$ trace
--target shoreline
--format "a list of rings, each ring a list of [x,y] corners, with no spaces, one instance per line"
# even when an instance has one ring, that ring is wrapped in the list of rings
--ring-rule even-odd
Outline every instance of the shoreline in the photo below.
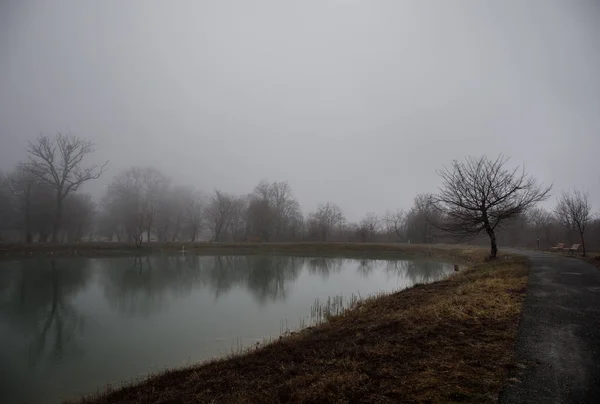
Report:
[[[213,360],[149,376],[145,380],[125,383],[120,387],[71,401],[79,403],[192,402],[341,402],[496,402],[509,370],[514,367],[514,346],[519,318],[527,286],[528,260],[521,256],[503,255],[496,261],[486,262],[487,250],[452,246],[428,246],[410,245],[400,248],[396,245],[357,245],[328,243],[319,245],[319,250],[345,256],[347,252],[384,251],[395,256],[416,256],[450,260],[469,266],[445,280],[406,289],[390,294],[366,299],[353,308],[318,325],[295,332],[241,354]],[[287,247],[253,244],[241,252],[283,252]],[[316,248],[315,243],[304,244],[301,252],[308,253]],[[222,253],[232,249],[229,245],[218,249]]]
[[[180,243],[174,242],[160,243],[156,242],[143,244],[140,248],[131,243],[103,242],[86,242],[82,243],[37,243],[33,244],[17,243],[0,243],[0,260],[13,259],[23,259],[41,257],[90,257],[88,258],[134,255],[146,255],[160,253],[180,253],[183,246],[187,254],[208,255],[222,254],[227,255],[273,254],[298,255],[338,256],[385,257],[438,257],[458,261],[463,264],[482,259],[488,253],[483,248],[463,245],[439,244],[377,243],[312,242],[262,243],[248,243],[244,242],[220,243],[207,242],[197,243]]]

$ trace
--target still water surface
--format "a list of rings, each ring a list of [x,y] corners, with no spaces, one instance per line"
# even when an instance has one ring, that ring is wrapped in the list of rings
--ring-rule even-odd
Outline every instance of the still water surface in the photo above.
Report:
[[[388,260],[271,256],[200,256],[157,255],[145,257],[36,259],[0,263],[0,403],[56,403],[63,399],[91,393],[108,384],[130,381],[156,371],[188,364],[232,352],[296,328],[312,323],[311,312],[317,299],[322,303],[335,296],[366,296],[383,291],[387,292],[443,278],[452,271],[451,265],[438,262],[415,260]]]

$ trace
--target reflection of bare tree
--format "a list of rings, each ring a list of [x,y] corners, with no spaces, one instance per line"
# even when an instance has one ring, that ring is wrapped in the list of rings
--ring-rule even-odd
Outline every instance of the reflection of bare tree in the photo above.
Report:
[[[200,286],[206,286],[213,290],[217,299],[232,288],[237,286],[246,287],[260,301],[284,299],[286,295],[287,283],[296,279],[302,268],[305,259],[296,257],[256,256],[192,256],[158,255],[154,256],[104,260],[105,293],[109,301],[116,305],[120,311],[128,314],[141,313],[149,314],[159,310],[165,305],[164,297],[166,293],[184,294]]]
[[[284,300],[286,297],[287,284],[294,281],[300,273],[304,262],[304,258],[296,257],[268,256],[247,256],[249,274],[247,281],[247,285],[261,303],[267,300]]]
[[[194,259],[181,256],[165,255],[155,255],[157,256],[134,257],[114,259],[106,259],[101,261],[105,283],[105,293],[109,301],[117,306],[120,311],[130,315],[138,313],[149,314],[160,310],[164,305],[164,296],[168,291],[180,294],[191,291],[198,282],[200,272],[199,263]]]
[[[374,261],[370,259],[359,259],[358,262],[357,272],[364,278],[368,278],[371,274],[375,268]]]
[[[245,256],[213,256],[213,265],[210,267],[209,272],[210,277],[207,281],[215,293],[215,299],[217,299],[236,285],[243,284],[245,274],[246,276],[247,261]]]
[[[37,260],[27,260],[21,262],[20,270],[10,272],[12,287],[5,293],[1,294],[0,306],[11,324],[29,338],[28,347],[29,363],[33,366],[47,359],[60,359],[67,355],[79,352],[76,342],[76,338],[81,331],[84,324],[83,318],[72,305],[70,297],[86,284],[89,277],[89,272],[81,260],[53,260],[49,262]]]
[[[408,270],[409,261],[401,260],[387,260],[385,270],[389,277],[390,276],[405,277]]]
[[[401,277],[409,279],[411,284],[432,282],[438,280],[451,273],[452,269],[451,264],[437,262],[433,261],[415,260],[405,260],[399,261],[387,261],[386,266],[386,272],[390,275]]]
[[[295,280],[301,271],[306,258],[298,257],[289,257],[258,255],[254,256],[213,256],[214,263],[209,280],[210,285],[215,291],[216,298],[235,286],[243,286],[248,288],[261,303],[268,300],[286,299],[286,284]]]
[[[52,300],[51,307],[43,326],[31,343],[29,351],[31,363],[36,363],[42,359],[46,355],[59,359],[64,355],[65,347],[69,348],[74,339],[77,332],[81,332],[84,324],[83,317],[79,315],[69,302],[65,300],[64,296],[61,292],[60,276],[55,261],[51,261],[52,285]]]
[[[340,272],[345,261],[344,259],[340,258],[312,257],[308,259],[307,263],[308,265],[309,273],[313,274],[317,274],[321,275],[324,279],[328,278],[332,274],[338,273]]]
[[[180,294],[189,293],[194,289],[200,287],[208,287],[217,299],[236,287],[246,288],[260,303],[286,299],[290,284],[294,282],[306,264],[310,274],[317,275],[325,279],[333,274],[339,273],[350,260],[338,258],[316,257],[312,258],[268,255],[200,256],[190,254],[189,256],[173,255],[161,255],[101,260],[105,266],[103,273],[105,281],[105,293],[109,301],[117,306],[121,312],[129,314],[143,313],[149,314],[157,311],[166,306],[165,294]],[[421,261],[375,261],[370,258],[351,262],[358,262],[357,272],[366,278],[376,270],[385,269],[389,276],[406,277],[413,282],[428,282],[444,275],[444,264]]]

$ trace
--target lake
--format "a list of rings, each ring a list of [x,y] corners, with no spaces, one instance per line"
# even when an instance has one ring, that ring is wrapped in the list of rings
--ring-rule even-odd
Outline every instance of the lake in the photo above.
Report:
[[[108,384],[118,385],[122,382],[135,380],[157,371],[189,364],[234,352],[319,321],[317,314],[326,306],[335,311],[356,299],[381,292],[389,292],[443,278],[453,271],[452,264],[422,260],[332,258],[261,255],[237,256],[153,255],[140,257],[30,259],[18,261],[0,261],[0,401],[13,404],[26,403],[57,403],[61,400],[95,392]]]

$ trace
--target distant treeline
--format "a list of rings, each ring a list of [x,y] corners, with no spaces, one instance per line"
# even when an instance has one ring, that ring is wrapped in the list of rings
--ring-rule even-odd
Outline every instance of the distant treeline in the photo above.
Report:
[[[250,241],[254,242],[303,241],[449,243],[468,238],[476,243],[489,244],[489,229],[484,225],[458,237],[448,224],[471,230],[469,220],[476,224],[486,222],[488,216],[462,216],[472,208],[462,205],[470,190],[452,200],[454,195],[418,194],[411,209],[375,213],[367,211],[360,221],[353,223],[347,220],[341,207],[331,201],[322,203],[313,212],[303,212],[288,183],[261,181],[246,194],[236,195],[217,189],[207,192],[175,183],[154,167],[131,167],[116,174],[99,201],[79,191],[79,186],[102,175],[106,166],[85,166],[85,157],[95,149],[91,143],[71,135],[58,135],[54,137],[42,136],[28,145],[29,160],[15,167],[13,171],[0,175],[0,241],[46,242],[115,241],[142,243],[149,241]],[[503,211],[494,213],[499,219],[491,228],[500,245],[536,247],[546,248],[559,242],[578,243],[583,233],[575,222],[570,202],[585,202],[587,211],[584,229],[588,249],[600,251],[600,218],[592,216],[586,193],[561,194],[553,211],[529,204],[510,211],[503,205]],[[480,166],[470,166],[474,160],[463,166],[455,162],[450,179],[442,177],[454,193],[456,185],[447,182],[462,180],[454,175],[462,169],[481,170]],[[492,161],[482,158],[478,164],[488,164],[490,169],[501,169],[507,159]],[[539,201],[547,196],[540,193]]]

